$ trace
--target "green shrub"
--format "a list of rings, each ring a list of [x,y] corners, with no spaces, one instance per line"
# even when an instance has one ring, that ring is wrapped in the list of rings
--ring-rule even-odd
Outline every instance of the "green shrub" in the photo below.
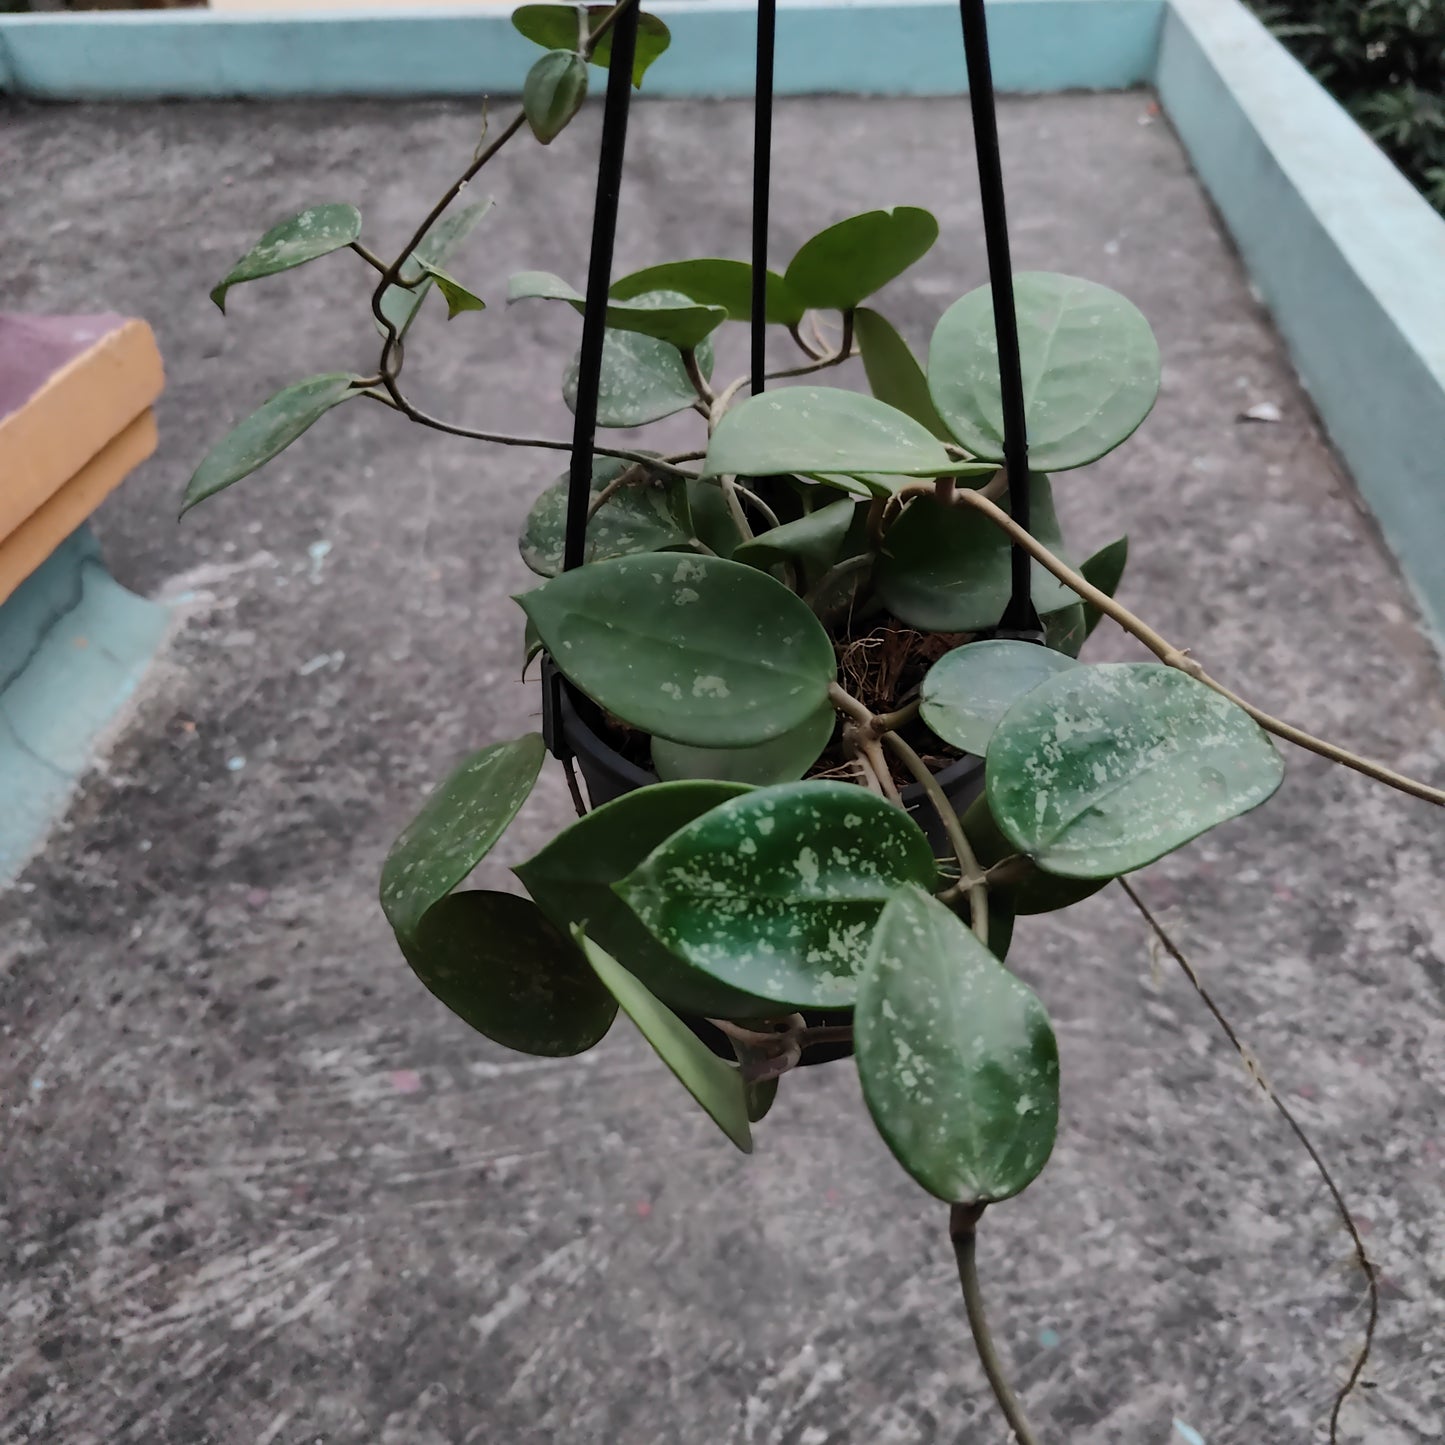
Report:
[[[1338,99],[1436,209],[1445,213],[1445,0],[1273,0],[1255,5],[1259,15],[1275,34]]]

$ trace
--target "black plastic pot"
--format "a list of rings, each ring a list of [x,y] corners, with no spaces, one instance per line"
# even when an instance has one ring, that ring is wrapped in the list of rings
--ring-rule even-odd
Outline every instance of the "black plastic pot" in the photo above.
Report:
[[[562,736],[575,759],[593,807],[599,807],[625,794],[658,781],[656,774],[628,760],[605,742],[593,724],[598,718],[595,705],[563,684],[559,690],[559,719]],[[980,793],[983,785],[983,760],[967,755],[935,775],[952,806],[961,815]],[[951,851],[940,821],[920,785],[913,784],[901,790],[902,800],[940,855]],[[704,1019],[684,1017],[684,1021],[716,1054],[731,1059],[733,1050],[724,1035]],[[852,1055],[852,1045],[845,1043],[818,1044],[803,1051],[801,1065],[821,1064]],[[805,1021],[814,1026],[850,1023],[852,1010],[804,1010]]]

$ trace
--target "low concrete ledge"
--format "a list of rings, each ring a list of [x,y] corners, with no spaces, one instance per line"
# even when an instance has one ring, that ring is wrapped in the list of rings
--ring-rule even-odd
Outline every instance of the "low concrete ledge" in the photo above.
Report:
[[[0,15],[0,83],[9,93],[41,99],[360,95],[515,95],[538,49],[513,31],[507,6],[483,10],[431,9],[273,14],[212,14],[201,11]],[[959,94],[966,89],[958,10],[954,0],[781,0],[778,13],[777,86],[780,93]],[[1152,72],[1165,0],[991,0],[989,9],[996,84],[1015,92],[1124,88],[1145,83]],[[752,0],[659,0],[648,7],[666,19],[674,37],[671,51],[647,76],[645,94],[734,97],[753,93],[756,7]]]
[[[1171,0],[1164,26],[1156,83],[1162,103],[1227,224],[1332,438],[1397,557],[1438,637],[1445,636],[1445,219],[1435,212],[1344,111],[1237,0]]]
[[[136,687],[164,636],[170,615],[165,606],[136,597],[114,581],[104,567],[88,527],[81,526],[0,606],[0,821],[0,885],[13,878],[64,810],[73,789],[90,765],[98,743]]]

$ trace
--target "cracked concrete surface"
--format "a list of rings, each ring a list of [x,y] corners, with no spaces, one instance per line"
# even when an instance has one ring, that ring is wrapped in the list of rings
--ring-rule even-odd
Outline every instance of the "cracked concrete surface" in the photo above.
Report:
[[[576,1062],[507,1056],[445,1013],[404,969],[373,901],[383,851],[429,781],[462,751],[535,725],[536,691],[519,684],[516,527],[557,461],[422,434],[362,402],[342,407],[265,472],[175,526],[176,500],[195,460],[232,419],[296,376],[366,364],[372,345],[363,267],[347,255],[236,292],[224,322],[204,293],[265,224],[311,200],[354,199],[378,248],[394,247],[476,143],[475,105],[336,102],[9,109],[0,118],[9,194],[1,219],[7,308],[131,311],[155,325],[169,369],[160,453],[103,508],[97,527],[111,569],[133,589],[179,598],[185,619],[126,731],[0,912],[0,1442],[87,1445],[511,1445],[924,1445],[1003,1441],[964,1331],[941,1210],[900,1173],[868,1125],[846,1063],[789,1078],[750,1161],[734,1154],[625,1025]],[[1053,1011],[1062,1051],[1066,1114],[1056,1155],[1037,1185],[987,1218],[980,1258],[1000,1340],[1043,1439],[1087,1445],[1177,1445],[1176,1417],[1211,1445],[1315,1443],[1363,1321],[1361,1284],[1321,1186],[1180,978],[1159,962],[1117,889],[1067,914],[1021,922],[1011,960]],[[1156,325],[1166,363],[1161,403],[1134,441],[1057,486],[1061,514],[1080,553],[1129,531],[1128,601],[1253,700],[1418,775],[1445,776],[1445,695],[1431,647],[1170,132],[1140,95],[1009,100],[1001,112],[1017,264],[1089,275],[1128,292]],[[1342,1438],[1405,1445],[1445,1438],[1441,1113],[1445,1098],[1445,835],[1438,812],[1294,752],[1278,798],[1140,876],[1140,892],[1162,911],[1355,1202],[1385,1282],[1378,1352]],[[944,239],[882,306],[921,345],[944,304],[985,277],[966,117],[958,104],[838,99],[780,105],[775,170],[779,254],[831,220],[878,203],[925,203],[939,213]],[[737,104],[641,102],[635,114],[618,266],[696,254],[745,254],[750,113]],[[566,308],[494,308],[447,326],[429,306],[408,349],[418,397],[436,410],[532,433],[567,434],[556,384],[577,332]],[[487,181],[499,204],[456,267],[490,297],[523,265],[582,277],[598,123],[591,108],[546,155],[507,152]],[[566,816],[565,790],[551,773],[481,876],[495,885]],[[1236,421],[1261,400],[1281,407],[1276,426]],[[1103,629],[1095,656],[1137,655]]]

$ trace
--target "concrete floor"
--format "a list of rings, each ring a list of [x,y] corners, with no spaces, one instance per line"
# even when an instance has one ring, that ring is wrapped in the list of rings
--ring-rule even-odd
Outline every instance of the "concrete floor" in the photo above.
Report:
[[[557,463],[424,434],[361,402],[335,412],[269,470],[175,526],[176,501],[196,459],[232,419],[296,376],[368,363],[364,269],[345,256],[236,292],[224,321],[204,293],[266,223],[314,199],[354,199],[377,249],[392,248],[476,144],[475,105],[330,103],[14,109],[0,116],[8,196],[0,221],[7,308],[128,310],[153,322],[169,365],[160,454],[105,507],[97,526],[112,569],[132,588],[184,598],[172,647],[112,752],[0,912],[0,1441],[92,1445],[514,1445],[984,1445],[1002,1440],[962,1324],[942,1210],[905,1179],[869,1128],[847,1064],[790,1077],[751,1161],[733,1154],[626,1026],[577,1062],[507,1056],[446,1014],[408,975],[373,902],[379,860],[427,784],[461,751],[533,726],[538,696],[520,683],[515,528]],[[1122,895],[1109,889],[1067,916],[1021,923],[1011,961],[1045,996],[1062,1043],[1066,1115],[1054,1160],[1032,1191],[989,1215],[980,1251],[1000,1339],[1045,1441],[1177,1445],[1176,1416],[1210,1445],[1313,1443],[1363,1323],[1361,1282],[1320,1184],[1178,976],[1157,964]],[[1157,326],[1167,369],[1157,412],[1121,453],[1058,484],[1059,504],[1080,553],[1128,529],[1134,555],[1124,597],[1248,696],[1341,741],[1438,780],[1445,771],[1445,695],[1430,646],[1170,133],[1143,95],[1007,101],[1001,113],[1018,265],[1076,271],[1127,291]],[[1345,1440],[1396,1445],[1445,1437],[1441,1107],[1445,1107],[1445,834],[1439,813],[1295,753],[1275,802],[1150,870],[1140,880],[1341,1176],[1386,1280],[1373,1384],[1347,1410]],[[957,104],[852,100],[781,105],[775,168],[779,251],[840,216],[885,202],[930,204],[945,238],[885,306],[918,342],[945,303],[985,278],[966,119]],[[641,104],[635,117],[619,264],[745,250],[749,111],[738,104]],[[555,384],[577,331],[566,308],[495,309],[452,325],[424,316],[409,347],[418,397],[447,414],[563,436]],[[487,180],[500,203],[456,268],[490,297],[522,265],[582,276],[598,117],[591,110],[544,156],[520,142]],[[482,877],[495,885],[566,816],[565,791],[550,774]],[[1281,407],[1277,426],[1236,421],[1261,400]],[[1096,656],[1135,656],[1120,635],[1100,632]]]

